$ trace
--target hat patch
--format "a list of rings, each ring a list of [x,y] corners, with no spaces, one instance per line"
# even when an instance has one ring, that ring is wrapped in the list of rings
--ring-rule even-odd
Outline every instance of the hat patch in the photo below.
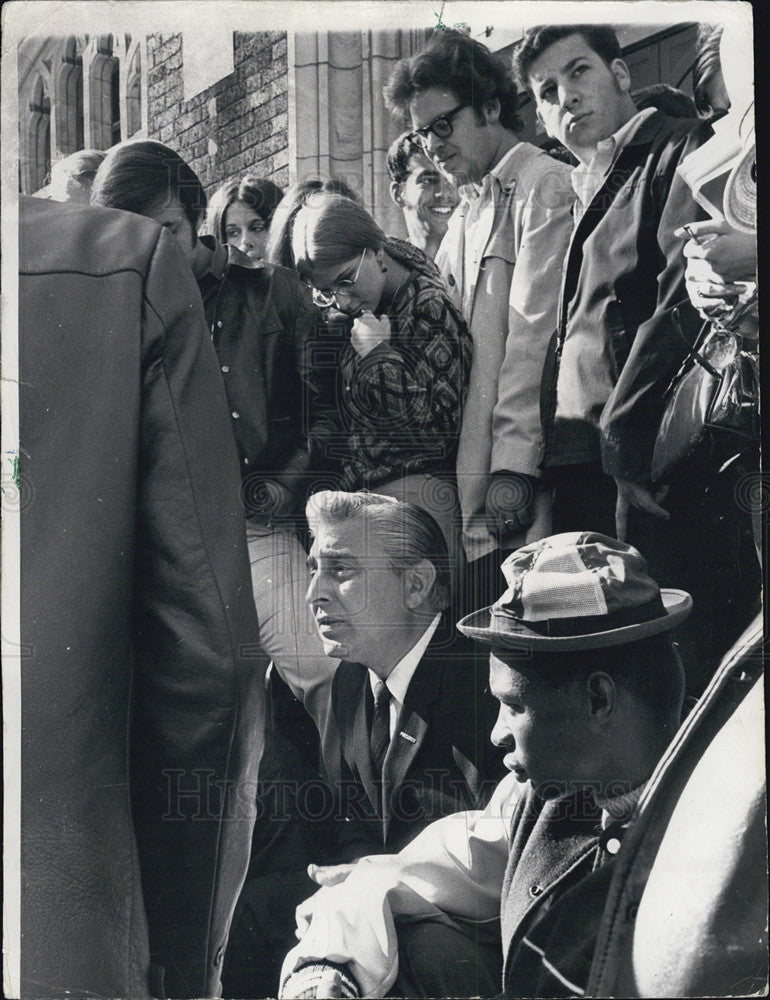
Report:
[[[512,583],[517,582],[520,589],[520,611],[517,616],[526,621],[541,621],[551,619],[601,615],[606,614],[608,610],[602,583],[596,573],[588,570],[577,546],[566,546],[562,549],[543,547],[528,566],[507,566]],[[516,614],[504,594],[499,604],[509,604],[509,610]]]

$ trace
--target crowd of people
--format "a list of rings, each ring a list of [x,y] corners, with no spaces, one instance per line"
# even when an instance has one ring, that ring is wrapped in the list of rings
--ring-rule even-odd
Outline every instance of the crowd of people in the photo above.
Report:
[[[37,497],[22,519],[22,637],[43,654],[25,674],[22,980],[29,995],[169,996],[584,996],[617,859],[658,763],[760,606],[758,526],[738,499],[740,481],[760,468],[757,436],[707,437],[659,474],[659,433],[677,376],[712,323],[735,332],[736,349],[756,357],[756,231],[709,215],[679,166],[711,140],[724,115],[751,119],[719,58],[720,31],[703,27],[692,100],[668,85],[636,91],[612,27],[555,24],[526,30],[509,65],[463,31],[438,28],[424,50],[396,65],[383,97],[405,129],[386,154],[392,200],[403,210],[408,241],[387,235],[342,178],[307,178],[286,191],[252,174],[227,181],[211,198],[179,152],[150,139],[80,153],[57,164],[48,201],[24,199],[20,215],[21,462]],[[68,717],[85,745],[32,765],[34,742]],[[747,992],[763,986],[753,921],[737,958]],[[522,95],[529,94],[549,141],[543,149],[520,139]],[[68,912],[52,932],[51,892]],[[712,993],[733,988],[716,970]],[[94,447],[73,456],[79,434]],[[106,805],[95,790],[117,790]]]

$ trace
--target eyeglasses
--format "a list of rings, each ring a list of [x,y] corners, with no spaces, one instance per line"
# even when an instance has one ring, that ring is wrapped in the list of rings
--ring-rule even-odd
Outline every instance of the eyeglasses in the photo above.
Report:
[[[463,104],[436,118],[429,125],[413,130],[408,136],[409,139],[427,149],[428,137],[428,133],[433,133],[437,138],[445,139],[452,135],[453,131],[452,119],[464,108],[468,106],[467,104]]]
[[[315,304],[321,308],[325,308],[335,304],[338,295],[342,294],[346,295],[350,295],[358,279],[367,248],[364,248],[353,278],[343,278],[333,283],[330,288],[324,289],[312,288],[312,297]]]

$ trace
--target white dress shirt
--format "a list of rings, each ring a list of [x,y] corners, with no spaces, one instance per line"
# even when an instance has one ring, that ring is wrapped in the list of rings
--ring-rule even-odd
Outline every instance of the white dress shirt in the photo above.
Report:
[[[608,172],[620,153],[630,141],[644,121],[654,114],[656,109],[648,108],[638,112],[608,138],[598,142],[594,155],[588,164],[581,163],[573,169],[571,176],[572,185],[578,197],[575,215],[577,220],[583,212],[579,208],[585,209],[600,188]]]
[[[607,330],[598,329],[568,329],[563,348],[557,387],[557,407],[556,416],[558,420],[596,423],[614,388],[615,380],[613,354]],[[630,141],[642,123],[654,113],[655,109],[649,108],[637,113],[611,136],[597,144],[595,155],[588,164],[580,164],[571,172],[571,183],[578,197],[575,203],[574,214],[576,227],[587,208],[600,189],[621,152]]]
[[[439,623],[441,613],[437,613],[433,620],[418,641],[397,664],[386,679],[385,683],[391,695],[390,708],[390,739],[394,737],[397,721],[410,683],[414,673]],[[381,679],[373,671],[369,670],[369,679],[373,694],[376,685]]]

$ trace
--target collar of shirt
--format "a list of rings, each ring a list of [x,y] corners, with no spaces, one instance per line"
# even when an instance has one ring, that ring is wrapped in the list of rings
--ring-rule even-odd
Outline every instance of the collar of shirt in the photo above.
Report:
[[[207,249],[209,256],[207,269],[205,273],[210,275],[219,280],[223,277],[231,257],[230,252],[230,246],[227,244],[221,244],[212,237],[208,235],[199,236],[199,241]]]
[[[612,823],[627,823],[631,819],[638,802],[648,782],[646,781],[635,788],[626,793],[608,798],[603,798],[596,795],[594,797],[597,805],[602,811],[601,825],[604,830]]]
[[[216,280],[221,280],[230,264],[236,264],[241,267],[253,270],[259,270],[264,268],[264,261],[255,262],[237,248],[229,244],[221,244],[208,234],[199,237],[200,242],[206,247],[210,255],[208,267],[206,274],[211,274]]]
[[[385,682],[391,694],[390,717],[390,735],[393,736],[398,715],[405,699],[406,693],[414,673],[437,627],[442,613],[438,613],[418,641],[397,664],[390,673]],[[379,677],[370,670],[369,679],[373,693]]]
[[[656,109],[649,108],[641,110],[620,127],[613,135],[597,143],[596,152],[588,164],[581,163],[573,169],[571,176],[572,185],[583,207],[587,207],[593,197],[599,189],[608,171],[621,151],[631,140],[643,122],[653,115]]]
[[[489,191],[494,180],[499,180],[500,175],[505,166],[522,142],[518,142],[508,150],[494,167],[484,175],[480,184],[474,182],[458,187],[459,196],[469,202],[475,200],[483,193]]]

